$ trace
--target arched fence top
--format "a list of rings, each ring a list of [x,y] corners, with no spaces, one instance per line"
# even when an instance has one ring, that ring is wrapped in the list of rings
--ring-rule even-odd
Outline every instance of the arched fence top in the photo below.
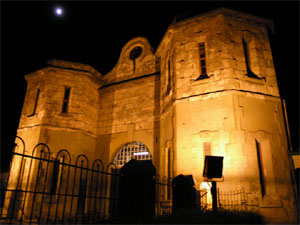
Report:
[[[155,175],[155,178],[156,182],[160,182],[161,177],[159,175]]]
[[[55,160],[57,161],[61,158],[62,158],[64,163],[70,164],[71,162],[71,156],[68,150],[64,149],[60,149],[62,150],[59,150],[57,154],[56,153],[56,157]],[[64,161],[68,159],[68,162]]]
[[[173,179],[171,178],[169,178],[165,176],[163,176],[162,181],[162,183],[167,184],[172,184]]]
[[[91,165],[89,164],[89,160],[87,156],[83,154],[78,155],[75,159],[75,162],[72,162],[72,159],[70,151],[66,149],[61,149],[56,153],[55,158],[51,158],[52,153],[49,146],[45,143],[39,143],[34,146],[31,154],[26,154],[25,142],[22,137],[16,136],[15,141],[15,145],[22,146],[22,151],[17,152],[14,147],[12,154],[17,155],[22,157],[40,160],[45,161],[52,163],[59,161],[58,163],[61,164],[76,168],[81,169],[89,170],[97,172],[109,172],[110,169],[118,169],[115,163],[111,162],[105,167],[104,162],[100,159],[95,159]],[[21,142],[17,144],[16,142]]]
[[[117,168],[115,163],[111,162],[107,165],[107,172],[109,172],[109,169],[116,169]]]
[[[89,168],[89,164],[87,156],[83,154],[79,154],[81,155],[78,155],[75,161],[75,165],[78,166],[81,168],[87,168],[87,169]],[[86,167],[84,167],[84,162],[86,162]],[[81,163],[80,167],[78,164],[78,163]]]
[[[15,142],[18,140],[20,141],[24,152],[20,153],[13,151],[13,154],[19,155],[24,157],[36,159],[40,159],[44,161],[52,162],[57,161],[61,161],[58,159],[64,159],[64,161],[58,163],[62,163],[71,167],[85,169],[97,172],[97,171],[109,173],[111,169],[117,170],[120,167],[113,162],[108,163],[105,168],[104,162],[100,159],[93,160],[93,163],[89,164],[89,159],[85,154],[81,154],[76,157],[74,163],[72,163],[72,159],[70,151],[66,149],[60,149],[56,154],[54,160],[50,159],[51,155],[50,147],[45,143],[39,143],[35,145],[30,156],[25,153],[26,149],[25,141],[20,137],[16,135]],[[165,183],[166,182],[171,182],[173,178],[162,177],[159,175],[155,175],[154,178],[157,182]],[[137,142],[131,142],[126,144],[137,143],[143,145],[143,143]]]
[[[16,145],[18,145],[16,143],[17,139],[21,141],[23,147],[23,151],[22,154],[25,154],[25,150],[26,150],[25,146],[25,142],[24,141],[21,137],[17,136],[16,135],[15,143],[15,147],[14,146],[13,152],[15,152],[16,148],[15,149]]]
[[[100,159],[96,159],[95,161],[94,159],[92,166],[92,170],[100,171],[104,171],[104,165],[102,160]],[[95,169],[95,166],[98,166],[98,169]],[[100,164],[101,166],[101,170],[99,170]]]
[[[162,184],[167,185],[172,184],[173,180],[173,178],[169,178],[165,176],[155,175],[154,179],[155,179],[156,182]]]
[[[49,161],[50,154],[50,152],[51,154],[50,149],[47,144],[43,143],[38,143],[40,144],[35,145],[35,147],[34,147],[32,152],[32,156],[35,156],[35,152],[37,157],[38,152],[35,151],[40,151],[40,158],[43,158],[43,154],[46,153],[47,153],[46,156]],[[45,147],[40,149],[38,148],[40,147],[42,147],[40,146]],[[46,152],[44,151],[47,150]]]

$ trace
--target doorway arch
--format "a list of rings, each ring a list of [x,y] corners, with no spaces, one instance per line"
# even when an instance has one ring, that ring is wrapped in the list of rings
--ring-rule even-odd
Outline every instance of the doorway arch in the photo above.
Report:
[[[115,157],[113,161],[114,164],[119,168],[126,164],[126,163],[132,159],[139,160],[152,160],[152,156],[149,150],[146,146],[146,145],[140,142],[132,142],[124,145],[118,152]]]

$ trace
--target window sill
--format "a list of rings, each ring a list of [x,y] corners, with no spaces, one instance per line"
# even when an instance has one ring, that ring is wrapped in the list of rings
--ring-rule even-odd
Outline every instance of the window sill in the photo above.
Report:
[[[66,117],[71,117],[71,114],[69,113],[60,113],[59,116]]]
[[[265,84],[266,83],[266,79],[264,77],[259,79],[246,76],[245,75],[245,79],[243,80],[250,82],[258,84]]]
[[[202,74],[204,75],[200,75],[195,81],[204,80],[210,78],[207,74]]]
[[[206,74],[207,75],[202,75],[196,79],[195,80],[191,79],[191,82],[193,85],[197,85],[211,82],[214,80],[210,79],[211,77]]]

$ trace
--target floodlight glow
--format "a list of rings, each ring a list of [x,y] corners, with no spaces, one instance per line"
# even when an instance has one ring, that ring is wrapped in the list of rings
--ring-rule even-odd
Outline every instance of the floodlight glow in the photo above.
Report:
[[[139,152],[137,153],[133,153],[134,156],[143,155],[148,155],[150,153],[148,152]]]

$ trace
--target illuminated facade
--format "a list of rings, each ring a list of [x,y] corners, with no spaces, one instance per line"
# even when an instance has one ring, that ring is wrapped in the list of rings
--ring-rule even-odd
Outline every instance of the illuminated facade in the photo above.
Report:
[[[68,149],[73,155],[84,154],[91,159],[100,158],[106,163],[116,161],[121,165],[126,159],[125,150],[131,146],[140,145],[143,149],[139,151],[131,151],[142,159],[151,158],[159,174],[171,177],[181,174],[192,174],[197,189],[208,187],[202,175],[205,155],[224,156],[223,181],[218,183],[219,190],[234,190],[242,188],[246,190],[249,205],[263,213],[272,222],[282,222],[287,223],[296,221],[295,197],[287,148],[287,140],[284,123],[284,117],[280,99],[267,30],[274,28],[271,21],[227,9],[219,9],[201,15],[171,23],[155,53],[146,39],[142,37],[133,38],[123,47],[118,62],[110,72],[103,75],[87,65],[55,60],[48,62],[49,66],[26,76],[28,86],[17,135],[24,139],[28,150],[32,149],[38,142],[47,143],[53,150]]]

